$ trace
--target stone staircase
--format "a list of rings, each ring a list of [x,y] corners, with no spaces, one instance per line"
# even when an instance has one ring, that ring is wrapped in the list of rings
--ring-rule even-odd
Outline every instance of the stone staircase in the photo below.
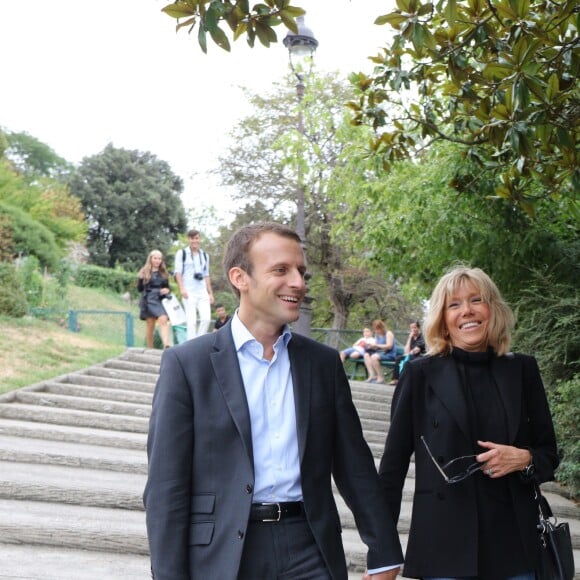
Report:
[[[141,498],[146,476],[146,437],[151,401],[161,356],[160,351],[133,348],[118,357],[86,369],[0,396],[0,579],[57,580],[125,580],[150,578],[144,513]],[[385,440],[393,387],[352,382],[352,392],[364,427],[367,440],[378,462]],[[343,537],[352,579],[360,578],[365,566],[365,548],[355,530],[352,516],[337,493],[337,502],[343,523]],[[576,554],[577,571],[576,578],[580,578],[580,510],[574,503],[561,495],[557,485],[549,484],[544,489],[557,516],[570,522]],[[405,546],[409,525],[414,469],[411,464],[406,484],[399,531]]]

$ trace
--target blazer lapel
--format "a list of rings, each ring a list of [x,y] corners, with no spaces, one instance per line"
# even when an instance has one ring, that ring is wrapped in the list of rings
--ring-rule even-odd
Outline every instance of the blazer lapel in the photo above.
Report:
[[[233,339],[229,328],[225,328],[222,332],[217,333],[213,351],[210,355],[210,359],[227,407],[238,430],[253,468],[253,451],[251,431],[251,424],[248,405]]]
[[[506,412],[509,443],[513,443],[515,439],[520,426],[523,377],[521,376],[522,372],[522,366],[514,363],[514,356],[509,354],[501,357],[494,357],[492,361],[492,374],[496,383],[503,404]]]
[[[292,377],[295,407],[296,411],[296,422],[300,462],[302,462],[305,450],[310,416],[310,404],[312,383],[311,378],[311,363],[310,356],[306,356],[305,345],[301,337],[293,333],[292,338],[288,344],[288,348]]]
[[[433,357],[432,362],[432,368],[428,380],[433,391],[447,409],[456,422],[468,441],[471,441],[471,433],[468,422],[468,414],[466,402],[462,389],[457,367],[451,357]]]

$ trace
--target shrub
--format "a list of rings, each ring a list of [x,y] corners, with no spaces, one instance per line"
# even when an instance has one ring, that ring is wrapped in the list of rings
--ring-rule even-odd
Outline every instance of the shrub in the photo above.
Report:
[[[18,279],[16,268],[12,263],[0,262],[0,313],[12,317],[23,317],[27,312],[27,306],[25,293]]]
[[[568,380],[580,371],[580,334],[577,330],[580,326],[580,292],[576,284],[558,282],[558,278],[537,271],[515,307],[518,322],[514,340],[514,344],[518,351],[534,355],[538,361],[547,388],[551,391],[559,380]]]
[[[38,307],[42,305],[43,291],[44,287],[43,276],[40,270],[40,261],[34,256],[28,256],[21,260],[17,268],[17,276],[24,291],[28,307]]]
[[[137,274],[116,269],[112,269],[91,265],[80,265],[74,274],[74,278],[75,284],[82,287],[99,288],[111,291],[120,294],[129,292],[135,297],[137,293],[136,284]]]
[[[572,496],[577,498],[580,491],[580,440],[577,435],[577,427],[580,422],[580,372],[568,381],[561,381],[556,385],[556,389],[549,395],[550,404],[555,425],[561,462],[556,474],[558,481],[568,486]]]
[[[534,355],[538,362],[547,391],[558,440],[561,463],[556,475],[559,481],[569,486],[573,496],[577,495],[580,488],[580,445],[577,434],[577,426],[580,421],[580,336],[578,329],[580,322],[580,293],[576,284],[561,281],[558,276],[536,272],[528,288],[524,291],[516,306],[518,325],[514,340],[514,344],[517,350]]]
[[[37,257],[43,267],[45,266],[52,270],[57,268],[62,252],[58,247],[53,233],[41,223],[35,220],[23,210],[0,202],[0,216],[2,216],[2,235],[10,240],[12,255],[33,255]]]

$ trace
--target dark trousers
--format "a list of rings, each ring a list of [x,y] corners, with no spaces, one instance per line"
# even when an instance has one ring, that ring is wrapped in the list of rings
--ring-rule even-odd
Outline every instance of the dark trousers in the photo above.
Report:
[[[238,580],[332,580],[306,520],[303,516],[289,518],[275,523],[250,522],[247,529],[243,552],[238,576]]]

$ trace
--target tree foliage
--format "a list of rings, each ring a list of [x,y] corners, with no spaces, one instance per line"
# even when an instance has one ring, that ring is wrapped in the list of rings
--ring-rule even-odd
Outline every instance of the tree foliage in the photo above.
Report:
[[[350,104],[355,113],[354,122],[371,124],[377,133],[371,147],[389,168],[395,160],[415,156],[423,148],[442,139],[461,144],[463,152],[478,163],[483,179],[494,179],[492,195],[509,200],[532,216],[537,200],[568,198],[578,218],[577,197],[580,180],[577,156],[580,104],[577,80],[580,66],[578,47],[578,3],[574,0],[440,0],[434,3],[418,0],[397,0],[395,11],[377,18],[376,24],[389,24],[394,30],[392,41],[373,60],[377,66],[371,76],[359,74],[352,77],[361,92],[360,100]]]
[[[0,158],[0,239],[2,247],[0,251],[0,260],[10,261],[19,256],[28,255],[36,256],[43,267],[53,269],[64,254],[68,244],[84,240],[86,229],[85,223],[79,200],[71,195],[67,187],[60,181],[52,177],[42,177],[31,157],[23,156],[20,163],[16,164],[13,159]],[[45,174],[52,174],[51,166],[47,157],[43,166]],[[31,159],[32,168],[26,164]]]
[[[362,195],[350,196],[349,204],[359,207],[358,214],[365,223],[362,236],[350,236],[351,243],[356,244],[365,259],[381,266],[398,279],[416,281],[424,290],[424,296],[428,296],[433,286],[445,270],[457,262],[465,262],[486,270],[510,300],[516,298],[529,283],[532,270],[551,271],[563,281],[572,281],[580,276],[579,263],[578,223],[568,214],[566,204],[561,201],[541,202],[545,207],[540,207],[536,220],[517,210],[507,201],[502,199],[488,200],[494,184],[480,178],[477,164],[462,157],[456,144],[438,143],[419,159],[395,163],[389,174],[370,182]],[[349,219],[340,231],[345,236],[354,229]]]
[[[43,177],[63,181],[70,172],[73,166],[46,144],[25,132],[6,132],[7,147],[4,153],[7,159],[11,162],[18,173],[31,181]]]
[[[174,174],[167,162],[159,160],[153,153],[116,148],[110,143],[101,153],[83,159],[70,181],[71,192],[80,199],[88,221],[88,244],[91,260],[96,265],[112,267],[119,265],[135,270],[142,265],[149,251],[156,248],[166,253],[172,242],[187,226],[184,207],[180,196],[183,190],[183,180]]]
[[[256,37],[264,46],[269,47],[271,43],[277,42],[277,36],[274,28],[282,24],[297,34],[296,17],[304,14],[304,10],[291,5],[291,0],[265,0],[250,7],[249,0],[177,0],[161,9],[169,16],[178,20],[176,29],[187,28],[190,34],[197,27],[197,39],[203,52],[207,53],[208,34],[215,44],[225,50],[229,51],[231,47],[229,39],[221,25],[225,24],[229,28],[234,40],[245,34],[249,46],[254,47]]]
[[[290,222],[294,220],[297,189],[303,187],[305,200],[307,253],[309,268],[314,275],[310,284],[314,302],[315,325],[345,329],[351,312],[366,304],[369,310],[362,309],[363,322],[357,317],[356,326],[367,324],[386,306],[394,322],[406,320],[410,311],[408,303],[401,299],[396,289],[384,275],[371,276],[350,246],[333,234],[338,214],[350,215],[350,206],[345,202],[348,192],[355,193],[363,188],[371,167],[370,162],[363,159],[365,134],[350,125],[343,104],[351,95],[349,85],[331,74],[319,77],[314,74],[309,78],[303,100],[298,101],[291,82],[277,87],[273,94],[246,96],[255,110],[232,131],[232,144],[220,161],[220,174],[224,183],[237,189],[234,196],[256,210],[265,209],[277,220]],[[302,115],[304,133],[298,130],[298,115]],[[358,233],[365,224],[360,220],[356,224]]]

